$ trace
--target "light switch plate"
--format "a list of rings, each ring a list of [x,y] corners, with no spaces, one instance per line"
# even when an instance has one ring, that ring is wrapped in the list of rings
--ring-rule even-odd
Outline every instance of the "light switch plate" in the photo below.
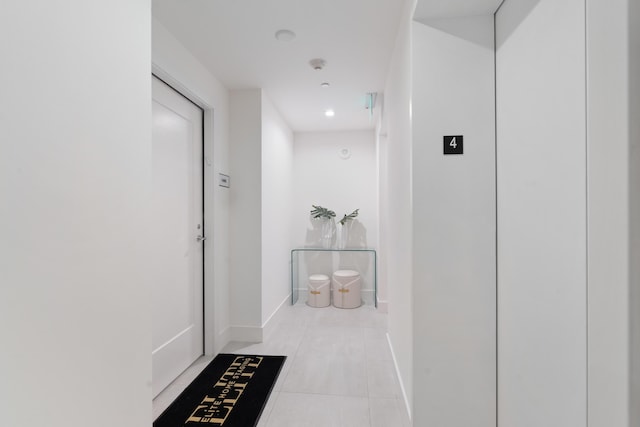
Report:
[[[219,186],[227,188],[231,187],[230,186],[230,176],[220,173],[219,176]]]

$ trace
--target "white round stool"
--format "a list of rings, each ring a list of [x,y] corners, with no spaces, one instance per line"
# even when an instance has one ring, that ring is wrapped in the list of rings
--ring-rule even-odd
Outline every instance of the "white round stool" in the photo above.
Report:
[[[323,274],[317,274],[309,276],[307,304],[312,307],[316,307],[318,308],[330,306],[330,280],[328,276]]]
[[[358,308],[361,304],[361,280],[360,275],[357,271],[349,270],[339,270],[333,273],[333,305],[338,308]]]

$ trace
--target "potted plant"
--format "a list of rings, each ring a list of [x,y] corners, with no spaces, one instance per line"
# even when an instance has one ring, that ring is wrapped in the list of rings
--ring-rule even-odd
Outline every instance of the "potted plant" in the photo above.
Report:
[[[338,222],[339,226],[337,228],[337,249],[345,249],[347,245],[349,236],[350,222],[358,216],[359,209],[355,209],[351,214],[347,215],[345,214],[342,219]]]
[[[332,243],[335,226],[334,219],[336,215],[335,212],[321,206],[313,205],[312,204],[313,210],[310,212],[313,219],[319,219],[322,221],[321,236],[321,243],[323,248],[329,249]]]

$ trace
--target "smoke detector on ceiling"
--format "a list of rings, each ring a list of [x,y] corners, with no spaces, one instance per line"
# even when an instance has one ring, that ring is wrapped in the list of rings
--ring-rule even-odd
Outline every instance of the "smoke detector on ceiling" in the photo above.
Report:
[[[326,66],[326,62],[324,59],[318,58],[316,58],[311,60],[310,59],[309,63],[314,70],[321,70]]]
[[[293,31],[286,29],[280,29],[282,30],[278,30],[275,34],[275,37],[278,41],[287,42],[293,41],[296,37],[296,35]]]

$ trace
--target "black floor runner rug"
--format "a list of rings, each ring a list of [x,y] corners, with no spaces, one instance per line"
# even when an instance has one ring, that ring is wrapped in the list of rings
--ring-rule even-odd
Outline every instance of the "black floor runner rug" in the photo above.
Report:
[[[219,354],[158,418],[153,422],[153,427],[207,426],[212,427],[254,427],[258,420],[285,360],[286,356],[270,356]]]

